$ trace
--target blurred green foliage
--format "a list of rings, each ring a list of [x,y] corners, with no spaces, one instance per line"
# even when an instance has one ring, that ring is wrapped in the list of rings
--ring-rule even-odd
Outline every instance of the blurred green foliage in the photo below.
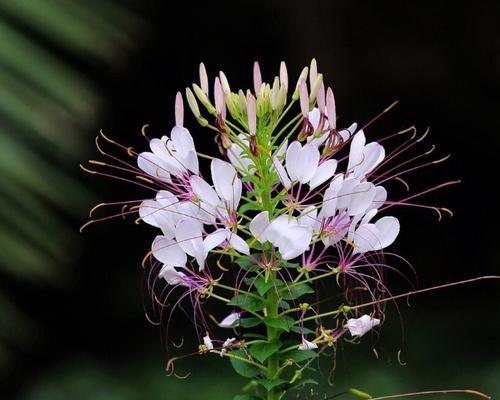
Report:
[[[134,47],[134,35],[143,23],[119,1],[16,0],[12,1],[0,1],[0,131],[0,255],[0,275],[6,279],[45,285],[58,285],[80,244],[75,227],[70,224],[72,215],[80,218],[89,201],[90,194],[75,177],[77,162],[89,142],[89,131],[94,130],[92,123],[107,101],[90,75],[81,71],[104,66],[110,70],[121,62]],[[29,335],[31,322],[0,287],[0,366],[8,361],[8,345],[21,345]],[[99,4],[99,12],[94,11]]]

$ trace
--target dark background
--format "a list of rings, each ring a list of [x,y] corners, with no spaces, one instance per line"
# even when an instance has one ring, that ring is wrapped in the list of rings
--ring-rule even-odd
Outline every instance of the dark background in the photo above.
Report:
[[[234,87],[251,87],[252,62],[258,60],[268,82],[278,71],[280,61],[286,60],[291,81],[295,81],[302,67],[314,56],[328,83],[334,87],[341,126],[354,121],[365,122],[396,99],[401,100],[397,107],[367,131],[372,140],[414,124],[422,131],[431,126],[429,143],[437,145],[436,155],[452,154],[451,160],[408,178],[413,188],[425,188],[447,180],[462,179],[462,184],[425,197],[426,203],[452,208],[456,216],[438,221],[434,213],[423,210],[397,210],[403,229],[393,249],[410,260],[418,272],[420,288],[487,274],[499,274],[497,168],[499,148],[500,74],[500,3],[493,1],[461,2],[282,1],[266,2],[124,2],[120,4],[137,24],[129,29],[130,46],[110,63],[93,60],[49,37],[14,14],[5,13],[5,18],[38,46],[48,49],[67,65],[87,77],[101,97],[95,114],[81,124],[82,138],[75,146],[77,155],[57,158],[58,166],[84,186],[73,209],[50,208],[75,231],[86,218],[86,212],[94,203],[134,198],[141,192],[79,172],[78,162],[98,156],[92,140],[100,128],[119,141],[140,149],[147,147],[139,132],[144,123],[151,124],[150,136],[158,136],[169,131],[174,122],[173,109],[174,93],[197,81],[198,62],[204,61],[211,78],[222,68]],[[150,228],[119,221],[94,226],[82,234],[69,237],[53,236],[49,227],[46,232],[68,255],[58,273],[57,283],[24,279],[2,272],[1,289],[24,315],[25,325],[8,327],[11,336],[27,336],[23,341],[6,340],[7,357],[0,371],[0,392],[13,399],[160,399],[229,398],[241,383],[224,361],[198,357],[179,366],[179,373],[193,372],[187,381],[164,376],[165,356],[160,330],[144,321],[140,262],[154,234]],[[487,281],[414,297],[409,308],[401,302],[404,335],[400,331],[397,312],[392,306],[378,346],[379,360],[372,355],[370,339],[360,346],[346,345],[338,354],[336,388],[321,387],[318,393],[335,393],[353,385],[374,395],[445,388],[476,388],[493,395],[500,394],[500,345],[497,338],[500,325],[500,283]],[[200,149],[207,153],[216,151],[211,133],[200,128],[191,116],[185,119]],[[196,340],[187,320],[178,314],[175,325],[188,341]],[[106,13],[106,6],[92,2],[95,15]],[[394,280],[393,292],[408,290],[408,286]],[[55,183],[52,190],[63,194],[72,189]],[[402,346],[405,366],[398,366],[397,353]],[[117,52],[112,40],[106,51]]]

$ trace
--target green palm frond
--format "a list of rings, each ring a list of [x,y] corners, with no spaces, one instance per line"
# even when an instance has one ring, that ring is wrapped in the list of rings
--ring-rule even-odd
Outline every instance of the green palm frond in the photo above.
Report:
[[[56,282],[64,273],[64,267],[78,242],[74,227],[68,226],[67,217],[80,213],[89,200],[90,195],[74,175],[67,171],[73,171],[84,143],[88,143],[89,127],[105,104],[105,99],[91,76],[85,75],[82,65],[119,64],[134,46],[136,35],[143,22],[120,1],[17,0],[0,2],[0,120],[0,276],[34,282]],[[7,296],[0,291],[0,310],[2,317],[0,328],[0,365],[7,356],[6,347],[1,343],[14,343],[21,338],[20,331],[27,332],[30,322]]]

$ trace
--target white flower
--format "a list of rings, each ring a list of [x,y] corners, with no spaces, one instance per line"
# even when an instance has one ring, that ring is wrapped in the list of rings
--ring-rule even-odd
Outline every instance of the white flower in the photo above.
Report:
[[[184,279],[186,275],[183,273],[176,270],[172,265],[164,264],[159,273],[158,276],[166,281],[170,285],[176,285],[189,286]]]
[[[373,142],[366,144],[366,139],[363,131],[361,129],[353,138],[351,144],[349,156],[349,160],[347,169],[348,173],[356,178],[362,179],[370,172],[374,169],[381,163],[385,156],[385,151],[383,146],[376,142]]]
[[[281,215],[269,222],[269,215],[267,211],[264,211],[255,216],[251,222],[249,227],[252,234],[256,239],[262,243],[268,241],[278,248],[283,259],[288,260],[292,259],[304,253],[309,247],[312,237],[312,230],[310,225],[298,223],[297,218],[286,215]]]
[[[244,151],[242,145],[247,149],[249,149],[249,144],[248,140],[244,134],[240,134],[238,137],[242,143],[232,143],[231,147],[227,151],[227,155],[229,160],[233,166],[245,174],[254,174],[256,170],[252,161]]]
[[[302,343],[298,348],[298,350],[313,350],[318,348],[318,345],[315,343],[308,341],[304,338],[302,338]]]
[[[220,327],[225,328],[230,328],[236,325],[234,324],[240,319],[241,315],[241,314],[237,312],[233,312],[224,318],[219,324]]]
[[[236,342],[236,338],[232,337],[234,338],[229,338],[224,341],[220,355],[222,357],[227,351],[227,349],[233,347],[234,343]]]
[[[392,216],[388,216],[381,218],[374,223],[367,222],[375,215],[376,210],[370,210],[361,221],[360,225],[356,229],[355,227],[358,221],[354,219],[349,237],[354,244],[354,254],[380,250],[385,248],[392,244],[398,236],[400,229],[400,225],[398,219]]]
[[[208,350],[213,350],[214,348],[213,344],[208,334],[207,335],[203,337],[203,340],[204,344]]]
[[[373,318],[365,314],[359,318],[353,319],[348,320],[345,326],[349,331],[352,336],[356,336],[360,337],[367,333],[371,329],[380,324],[380,319]]]
[[[309,184],[311,190],[325,182],[334,175],[337,165],[337,161],[333,159],[328,160],[320,163],[320,153],[316,145],[312,144],[305,144],[303,147],[298,141],[294,141],[289,146],[286,153],[285,161],[286,171],[283,167],[277,157],[273,157],[273,163],[276,169],[281,182],[288,190],[291,186],[292,182],[298,182],[304,184]]]

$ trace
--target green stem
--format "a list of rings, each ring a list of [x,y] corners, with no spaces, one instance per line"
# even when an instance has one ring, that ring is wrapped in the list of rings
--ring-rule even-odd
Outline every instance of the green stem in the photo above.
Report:
[[[279,298],[275,290],[270,290],[267,294],[267,309],[268,317],[273,318],[277,317],[278,315]],[[273,380],[278,378],[279,364],[279,353],[275,353],[268,358],[267,363],[267,380]],[[280,336],[280,331],[279,329],[267,326],[267,338],[268,342],[272,342],[278,340]],[[281,393],[278,389],[274,388],[267,392],[267,400],[280,400]],[[276,280],[276,274],[274,271],[269,279]]]

